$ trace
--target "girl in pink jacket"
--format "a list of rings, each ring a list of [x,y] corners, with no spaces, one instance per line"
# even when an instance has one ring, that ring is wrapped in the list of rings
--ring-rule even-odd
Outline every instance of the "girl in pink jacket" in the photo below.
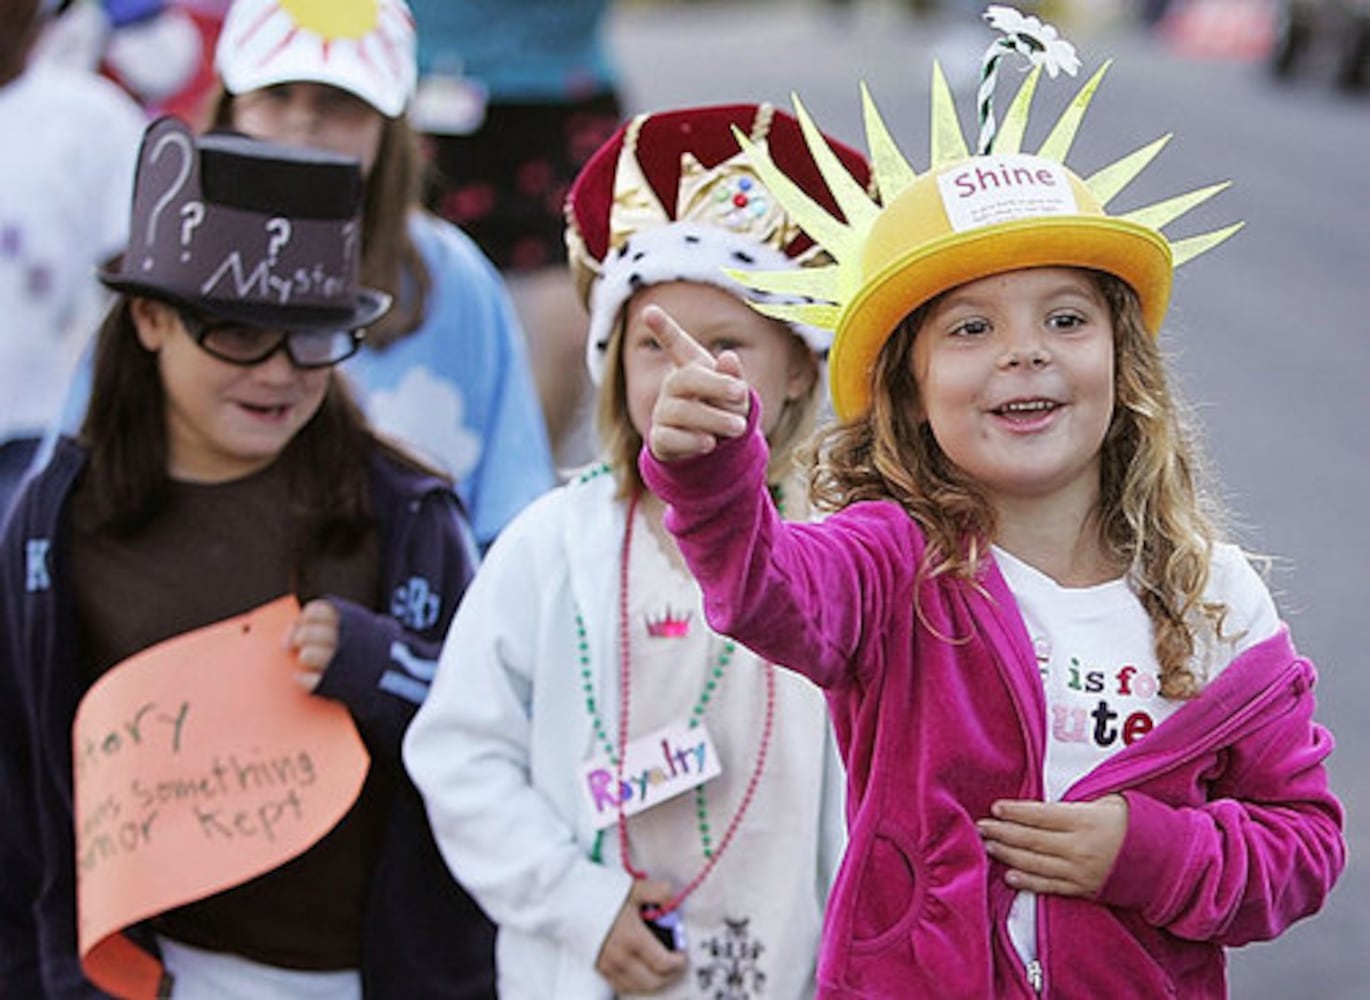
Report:
[[[1223,947],[1271,938],[1320,908],[1344,864],[1343,816],[1323,769],[1333,741],[1313,719],[1314,667],[1296,652],[1262,581],[1238,547],[1223,541],[1198,483],[1198,460],[1156,346],[1174,267],[1224,240],[1237,226],[1171,243],[1158,229],[1222,185],[1115,217],[1104,206],[1159,151],[1159,141],[1082,180],[1062,162],[1102,72],[1090,80],[1034,155],[1019,148],[1039,70],[1074,72],[1075,50],[1034,19],[994,7],[986,17],[1006,34],[987,59],[977,151],[968,151],[940,73],[935,71],[932,167],[919,176],[894,148],[872,104],[866,122],[882,205],[828,172],[841,220],[787,188],[762,147],[749,147],[760,175],[837,263],[805,281],[749,275],[756,288],[809,295],[808,304],[762,311],[836,330],[828,367],[837,423],[820,438],[813,494],[833,514],[821,524],[784,524],[767,500],[757,402],[734,355],[711,356],[660,309],[647,319],[676,366],[660,393],[641,466],[647,485],[670,505],[666,520],[702,587],[711,626],[825,687],[848,772],[849,846],[828,907],[819,972],[820,997],[1224,997]],[[997,130],[988,98],[999,48],[1026,53],[1036,65]]]

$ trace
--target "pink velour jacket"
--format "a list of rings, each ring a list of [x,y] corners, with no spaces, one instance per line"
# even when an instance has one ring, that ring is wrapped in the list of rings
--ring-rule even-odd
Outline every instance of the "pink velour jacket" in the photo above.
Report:
[[[1333,740],[1313,719],[1315,668],[1296,653],[1285,630],[1241,655],[1197,698],[1069,789],[1066,800],[1088,800],[1119,791],[1130,806],[1128,832],[1112,872],[1094,900],[1043,895],[1038,920],[1038,952],[1044,976],[1036,993],[1006,932],[1013,891],[1003,881],[1004,867],[988,859],[974,825],[998,798],[1042,798],[1045,731],[1043,689],[1020,613],[997,567],[987,564],[979,590],[956,578],[917,579],[926,541],[915,522],[893,502],[858,503],[817,524],[786,524],[776,515],[764,484],[765,442],[755,428],[755,399],[751,431],[699,458],[663,465],[644,452],[640,465],[650,488],[670,505],[667,521],[704,591],[709,623],[767,657],[801,672],[825,688],[848,773],[849,845],[828,905],[819,970],[819,996],[827,998],[1208,997],[1226,996],[1223,947],[1268,939],[1320,908],[1344,864],[1343,815],[1323,769]]]

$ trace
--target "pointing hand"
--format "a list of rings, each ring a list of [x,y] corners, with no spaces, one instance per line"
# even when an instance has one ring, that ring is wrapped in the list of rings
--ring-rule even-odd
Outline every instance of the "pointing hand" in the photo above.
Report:
[[[643,313],[643,319],[675,367],[663,381],[654,407],[648,444],[654,457],[663,462],[670,462],[705,454],[713,450],[720,438],[738,437],[745,431],[750,405],[749,388],[742,376],[740,360],[733,352],[725,351],[715,357],[697,342],[667,313],[657,306],[648,306]]]

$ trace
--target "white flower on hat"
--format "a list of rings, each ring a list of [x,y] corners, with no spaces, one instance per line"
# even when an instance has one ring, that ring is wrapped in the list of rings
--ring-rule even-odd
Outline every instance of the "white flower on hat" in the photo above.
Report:
[[[1041,67],[1054,79],[1061,70],[1072,76],[1079,70],[1080,62],[1073,44],[1059,37],[1056,28],[1032,16],[1025,15],[1014,8],[1003,5],[990,5],[983,16],[987,24],[1006,35],[995,43],[999,47],[1013,51],[1027,58],[1034,67]]]
[[[980,84],[977,93],[977,113],[980,124],[977,152],[985,155],[992,149],[997,128],[993,105],[999,65],[1006,55],[1016,53],[1026,58],[1035,72],[1045,69],[1053,79],[1061,69],[1073,77],[1081,66],[1073,45],[1058,36],[1055,28],[1007,6],[991,5],[983,16],[987,23],[1004,34],[990,44],[983,55]]]
[[[234,0],[224,21],[216,52],[216,68],[228,92],[236,94],[284,83],[307,82],[330,85],[358,96],[389,118],[402,114],[414,93],[417,77],[416,37],[414,20],[404,0]]]

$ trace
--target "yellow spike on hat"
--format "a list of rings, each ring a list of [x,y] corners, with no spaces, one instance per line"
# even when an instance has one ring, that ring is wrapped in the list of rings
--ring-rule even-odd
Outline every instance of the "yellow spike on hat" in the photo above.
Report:
[[[758,289],[783,295],[805,295],[817,299],[831,301],[835,299],[834,290],[838,287],[835,283],[842,269],[840,264],[808,267],[786,271],[771,271],[765,272],[725,269],[725,273],[742,283]],[[765,281],[758,281],[758,276]]]
[[[1098,171],[1086,179],[1086,184],[1102,206],[1107,206],[1117,194],[1139,174],[1170,141],[1172,135],[1168,134],[1150,143],[1131,154]]]
[[[802,324],[821,329],[833,329],[840,314],[840,308],[835,305],[822,303],[802,304],[783,304],[753,303],[752,307],[758,312],[784,322]]]
[[[771,160],[764,148],[753,142],[735,126],[734,135],[757,175],[773,196],[784,205],[790,216],[809,237],[824,248],[830,255],[839,260],[853,257],[859,248],[859,243],[852,237],[853,229],[830,214],[796,185]],[[826,175],[825,180],[830,184],[841,183]]]
[[[969,152],[956,112],[950,90],[939,63],[933,62],[932,101],[932,124],[930,140],[930,169],[935,171],[951,163],[966,159]]]
[[[1173,264],[1177,267],[1218,246],[1244,227],[1245,222],[1237,222],[1221,229],[1180,240],[1171,244]]]
[[[864,125],[877,189],[886,200],[893,198],[911,184],[918,176],[893,140],[885,123],[878,110],[866,84],[862,82],[860,86],[863,108]]]
[[[809,115],[796,94],[792,99],[801,129],[811,156],[828,184],[831,192],[851,228],[860,229],[867,227],[878,213],[878,208],[863,188],[843,165]]]
[[[1231,181],[1219,183],[1158,202],[1122,215],[1121,218],[1155,229],[1159,229],[1231,186]]]
[[[1084,85],[1064,111],[1038,151],[1039,156],[1060,163],[1064,163],[1083,119],[1085,113],[1103,77],[1111,65],[1111,60],[1104,63]]]
[[[814,303],[755,306],[765,314],[835,330],[829,368],[833,406],[841,419],[859,416],[869,405],[870,373],[882,346],[901,320],[921,304],[957,285],[996,273],[1035,266],[1078,266],[1115,274],[1136,290],[1147,329],[1157,333],[1168,305],[1173,269],[1220,244],[1242,227],[1240,223],[1171,244],[1159,230],[1228,186],[1224,182],[1175,196],[1116,217],[1103,208],[1150,164],[1170,138],[1166,135],[1114,161],[1082,181],[1064,162],[1110,62],[1105,62],[1074,95],[1035,154],[1020,152],[1041,70],[1072,72],[1079,66],[1072,47],[1051,32],[1045,44],[1022,44],[1024,27],[1044,28],[1035,18],[1017,18],[1014,50],[1027,55],[1035,66],[1018,90],[997,136],[983,126],[981,140],[992,152],[971,155],[940,65],[932,63],[930,168],[920,175],[901,154],[864,83],[861,92],[865,130],[882,204],[878,207],[843,178],[832,176],[833,160],[813,154],[848,221],[838,220],[789,182],[760,146],[738,137],[757,174],[803,230],[833,258],[833,265],[804,272],[748,272],[747,285],[771,293],[808,296]],[[796,98],[796,110],[807,137],[818,131]],[[992,112],[982,83],[983,117],[992,123]]]
[[[1025,132],[1032,99],[1041,74],[1041,66],[1036,66],[1024,80],[1013,100],[993,143],[993,152],[1000,154],[1010,154],[1019,152]]]

